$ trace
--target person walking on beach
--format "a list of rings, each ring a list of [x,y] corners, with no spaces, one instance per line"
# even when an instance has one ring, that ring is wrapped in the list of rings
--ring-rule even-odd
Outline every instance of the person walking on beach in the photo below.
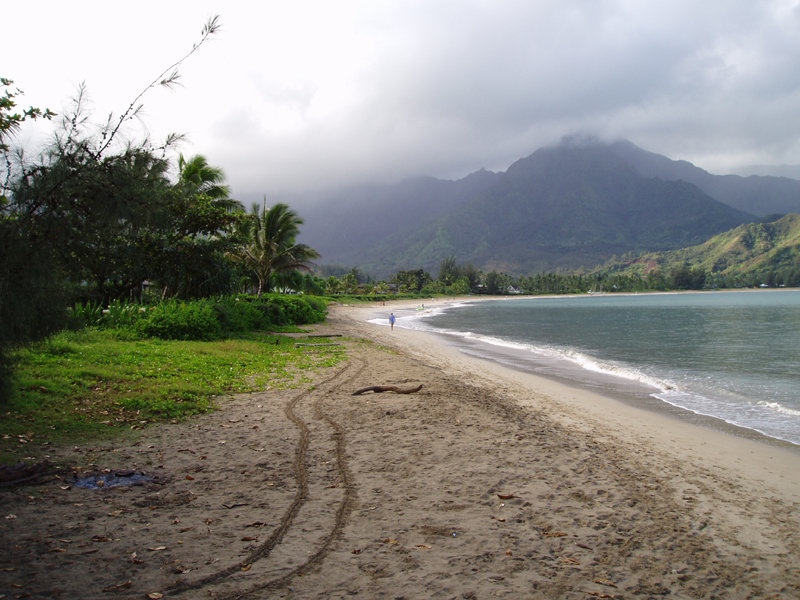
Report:
[[[390,313],[389,322],[390,320],[390,326],[392,330],[394,330],[393,329],[396,319],[395,315],[392,313]]]

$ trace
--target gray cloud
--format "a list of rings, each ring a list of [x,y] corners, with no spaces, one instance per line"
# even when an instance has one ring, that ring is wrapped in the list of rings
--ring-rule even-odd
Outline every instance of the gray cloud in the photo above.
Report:
[[[650,150],[685,159],[718,173],[749,164],[799,163],[800,51],[800,10],[795,0],[755,2],[725,0],[654,2],[643,0],[568,1],[492,0],[344,1],[333,3],[321,1],[229,3],[221,10],[223,28],[217,39],[184,65],[184,87],[171,95],[153,94],[146,99],[151,129],[160,133],[169,127],[188,132],[192,143],[184,153],[201,153],[224,168],[236,194],[248,198],[285,190],[361,181],[392,181],[415,175],[460,176],[482,167],[497,169],[575,130],[629,139]],[[215,10],[212,2],[200,1],[165,7],[144,1],[142,9],[161,7],[158,23],[123,14],[127,9],[95,2],[72,26],[93,32],[117,27],[125,17],[149,29],[120,43],[105,57],[78,50],[68,68],[77,75],[82,69],[96,98],[111,96],[115,107],[123,106],[122,96],[107,91],[131,81],[195,39],[197,28]],[[28,90],[54,74],[30,58],[12,64],[19,72],[4,73]],[[71,48],[57,39],[41,38],[41,48],[51,53]],[[143,36],[152,54],[141,55]]]

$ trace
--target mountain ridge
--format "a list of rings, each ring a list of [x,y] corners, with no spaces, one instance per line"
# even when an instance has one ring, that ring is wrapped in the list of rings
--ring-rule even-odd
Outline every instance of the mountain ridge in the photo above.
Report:
[[[685,161],[677,161],[646,151],[625,140],[609,143],[590,138],[566,138],[558,144],[546,146],[514,162],[504,173],[480,170],[454,182],[425,176],[386,186],[361,186],[324,195],[324,202],[297,204],[299,214],[306,220],[300,240],[321,251],[323,264],[356,267],[376,277],[388,277],[398,270],[422,268],[433,271],[444,258],[454,255],[460,263],[472,263],[476,268],[522,274],[551,270],[590,269],[616,255],[654,250],[668,250],[698,244],[716,234],[787,208],[786,212],[800,212],[800,181],[777,178],[748,178],[713,175]],[[755,213],[731,205],[751,206],[756,195],[760,202]],[[745,191],[731,191],[737,181]]]

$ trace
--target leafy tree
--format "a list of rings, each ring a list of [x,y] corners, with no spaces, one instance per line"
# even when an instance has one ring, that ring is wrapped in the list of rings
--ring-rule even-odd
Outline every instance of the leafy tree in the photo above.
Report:
[[[660,270],[651,270],[646,277],[646,284],[648,289],[655,290],[664,290],[668,289],[668,283],[666,279],[663,275]]]
[[[296,243],[295,239],[303,222],[301,218],[285,204],[279,203],[268,209],[265,202],[261,209],[253,203],[249,217],[238,222],[238,238],[242,240],[231,252],[231,256],[242,264],[258,281],[258,295],[271,291],[273,274],[301,270],[310,271],[309,262],[319,257],[318,252],[306,245]]]
[[[353,272],[349,272],[341,279],[343,288],[345,294],[354,294],[358,287],[358,280],[356,276]]]
[[[486,291],[489,294],[496,295],[504,292],[505,290],[503,286],[504,282],[502,275],[493,270],[487,274],[485,279]]]
[[[471,290],[470,287],[469,279],[465,274],[453,283],[450,289],[453,294],[458,295],[464,295],[469,294]]]
[[[234,240],[230,235],[234,226],[242,217],[244,213],[242,205],[229,197],[229,187],[223,184],[225,178],[222,169],[210,166],[204,156],[197,155],[187,160],[181,155],[178,160],[179,174],[178,181],[171,189],[168,215],[168,226],[161,244],[163,249],[159,271],[151,277],[158,279],[166,294],[182,297],[198,297],[230,292],[234,287],[234,274],[226,255],[233,248]]]
[[[328,294],[335,295],[341,292],[342,286],[340,279],[332,275],[327,278],[326,282],[326,286]]]
[[[92,273],[91,284],[106,290],[130,286],[141,274],[142,258],[123,248],[131,239],[142,241],[139,248],[146,247],[147,233],[165,211],[157,210],[146,218],[139,214],[142,204],[161,207],[169,186],[165,176],[165,163],[155,155],[156,150],[164,151],[178,136],[171,136],[160,149],[153,149],[147,140],[138,144],[118,144],[123,125],[137,116],[142,106],[139,101],[150,88],[160,85],[173,85],[179,77],[177,67],[220,27],[215,16],[203,27],[202,38],[186,55],[163,72],[138,95],[117,120],[110,114],[105,125],[87,134],[89,123],[83,111],[83,88],[79,92],[74,113],[62,121],[62,126],[51,145],[34,164],[27,164],[23,150],[12,150],[9,140],[25,120],[52,117],[54,113],[33,108],[15,113],[17,90],[10,88],[12,82],[4,77],[0,82],[4,89],[0,103],[0,162],[4,171],[0,185],[0,360],[0,369],[6,369],[8,352],[11,347],[41,339],[64,325],[66,311],[76,284],[83,284],[86,273]],[[124,263],[123,277],[118,272],[110,273],[100,259],[98,249],[114,256],[117,266]],[[4,399],[6,390],[0,390],[0,402]],[[0,380],[8,382],[5,370]],[[115,156],[109,154],[122,146]]]
[[[455,256],[451,255],[441,261],[437,279],[446,285],[450,285],[457,280],[460,275]]]
[[[361,272],[361,270],[356,267],[352,267],[349,273],[355,278],[356,284],[368,283],[371,279],[369,276]]]
[[[42,110],[32,106],[19,112],[15,110],[17,106],[16,98],[24,93],[13,85],[13,80],[4,77],[0,77],[0,120],[0,155],[3,159],[5,172],[0,185],[0,197],[3,201],[12,173],[11,158],[8,153],[12,150],[9,142],[12,137],[18,133],[23,122],[43,118],[50,120],[57,114],[48,109]]]
[[[410,292],[420,292],[424,286],[432,280],[430,274],[421,269],[414,270],[398,271],[392,280],[402,289],[403,288]]]
[[[326,280],[320,277],[310,273],[305,273],[301,275],[303,280],[301,288],[304,293],[317,296],[321,296],[325,294],[326,286]]]
[[[699,267],[691,267],[687,264],[676,268],[670,272],[670,277],[673,289],[685,290],[694,289],[694,290],[701,289],[705,283],[706,275],[705,271]]]

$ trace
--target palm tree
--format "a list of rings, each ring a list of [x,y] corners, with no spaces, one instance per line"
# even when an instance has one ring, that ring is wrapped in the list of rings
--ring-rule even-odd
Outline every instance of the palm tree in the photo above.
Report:
[[[232,252],[232,256],[243,264],[248,271],[255,275],[259,282],[258,295],[270,291],[274,274],[301,270],[310,271],[309,262],[321,256],[317,251],[304,244],[296,244],[295,239],[303,220],[285,204],[279,203],[268,209],[265,202],[261,208],[253,203],[249,217],[242,220],[239,226],[239,236],[242,241]]]
[[[335,276],[332,275],[327,278],[326,285],[329,294],[334,295],[338,294],[341,290],[342,285],[340,280]]]
[[[179,176],[179,183],[196,194],[203,194],[213,200],[227,199],[229,195],[229,188],[222,183],[225,178],[223,170],[209,165],[206,158],[201,155],[195,155],[187,161],[181,153],[178,160]]]

